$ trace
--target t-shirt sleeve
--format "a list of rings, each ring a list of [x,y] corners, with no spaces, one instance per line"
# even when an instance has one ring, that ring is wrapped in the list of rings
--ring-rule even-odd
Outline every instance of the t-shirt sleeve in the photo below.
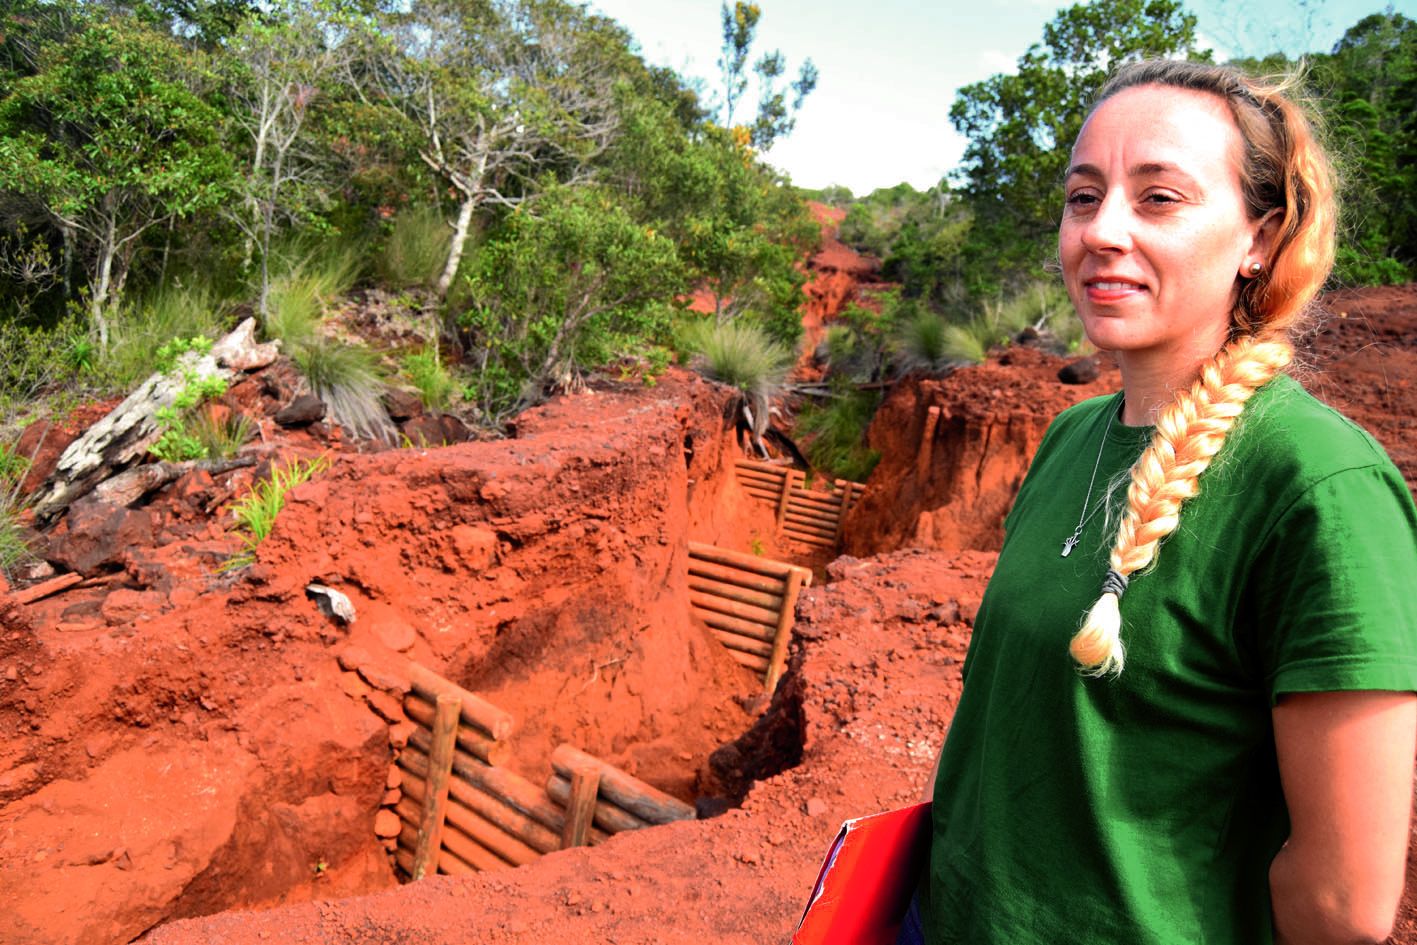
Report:
[[[1417,691],[1417,515],[1405,483],[1392,465],[1377,464],[1337,472],[1310,485],[1283,511],[1261,546],[1251,573],[1261,627],[1260,651],[1271,701],[1286,693],[1356,690]]]

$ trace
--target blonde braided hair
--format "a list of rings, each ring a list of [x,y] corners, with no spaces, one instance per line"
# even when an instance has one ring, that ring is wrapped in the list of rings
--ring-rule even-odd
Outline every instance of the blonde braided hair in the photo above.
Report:
[[[1297,82],[1296,78],[1264,85],[1232,68],[1201,63],[1159,60],[1124,65],[1102,90],[1093,109],[1120,90],[1142,85],[1160,85],[1211,93],[1224,99],[1230,107],[1245,146],[1240,176],[1247,212],[1254,221],[1277,212],[1279,221],[1273,250],[1258,279],[1239,279],[1231,319],[1231,340],[1200,368],[1198,378],[1157,415],[1154,439],[1132,468],[1126,508],[1110,554],[1110,568],[1101,591],[1070,643],[1070,652],[1082,671],[1095,676],[1120,674],[1125,662],[1120,601],[1130,579],[1155,563],[1161,542],[1176,529],[1183,503],[1198,494],[1201,476],[1214,459],[1251,396],[1290,364],[1295,352],[1289,340],[1332,267],[1337,211],[1332,170],[1305,114],[1286,94]]]

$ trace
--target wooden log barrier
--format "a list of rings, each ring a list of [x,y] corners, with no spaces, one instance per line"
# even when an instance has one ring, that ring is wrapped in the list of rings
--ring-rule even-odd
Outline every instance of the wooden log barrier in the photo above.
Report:
[[[761,657],[765,659],[770,658],[773,648],[771,643],[758,638],[711,628],[712,633],[725,647]]]
[[[594,807],[593,824],[602,830],[595,831],[605,836],[629,830],[643,829],[651,824],[607,800],[601,795],[597,800]],[[554,801],[564,806],[569,806],[571,795],[571,782],[569,778],[554,772],[547,779],[546,793]],[[590,843],[594,844],[599,842],[593,835]]]
[[[456,751],[454,757],[452,771],[455,776],[454,783],[460,780],[534,821],[550,831],[555,839],[547,852],[557,848],[564,823],[564,811],[549,799],[546,793],[525,778],[504,769],[489,766],[464,752]],[[426,759],[430,743],[427,733],[417,729],[409,739],[415,751],[404,750],[399,759],[399,765],[409,771],[419,763],[419,752]],[[592,843],[604,838],[592,835]]]
[[[857,484],[846,480],[843,484],[843,490],[841,502],[841,508],[838,516],[834,542],[839,542],[843,534],[847,515],[854,501]]]
[[[710,562],[691,555],[689,563],[689,573],[691,577],[696,577],[763,593],[781,596],[785,585],[783,575],[771,576],[750,572],[738,567],[727,566]]]
[[[770,658],[759,656],[730,648],[729,656],[741,665],[766,678],[766,673],[770,665]]]
[[[424,795],[418,827],[418,838],[414,856],[413,880],[419,880],[434,866],[441,843],[453,754],[456,747],[455,737],[461,706],[459,697],[445,693],[438,695],[431,735],[431,747]]]
[[[698,617],[704,621],[706,625],[715,630],[720,630],[765,641],[771,643],[775,638],[775,624],[770,626],[708,611],[696,611]]]
[[[574,771],[589,766],[600,770],[600,791],[602,796],[624,809],[651,823],[660,824],[674,821],[694,819],[696,815],[693,807],[607,763],[568,744],[563,744],[554,749],[551,760],[553,769],[568,779]]]
[[[406,823],[398,838],[398,846],[396,852],[396,863],[408,875],[412,876],[418,833],[416,826]],[[478,872],[478,868],[463,860],[446,847],[439,851],[436,870],[448,875],[469,875]],[[511,866],[505,863],[488,861],[483,870],[507,869]]]
[[[510,752],[510,743],[495,740],[477,728],[459,724],[456,734],[457,746],[490,765],[499,765],[505,762]],[[431,729],[435,713],[434,707],[416,695],[412,693],[405,697],[403,706],[405,713],[410,720]]]
[[[439,695],[446,694],[458,698],[462,707],[461,716],[464,722],[481,730],[494,741],[504,741],[511,733],[514,727],[514,720],[510,714],[478,696],[416,663],[408,663],[408,670],[413,691],[430,702],[435,702]]]
[[[805,583],[810,584],[810,570],[792,564],[702,543],[690,541],[689,548],[691,556],[705,562],[781,580],[790,572],[794,570],[807,576]]]
[[[523,813],[505,800],[459,778],[455,760],[453,779],[450,784],[450,796],[454,801],[483,818],[510,836],[542,854],[553,852],[560,847],[560,832],[550,828]],[[412,749],[405,749],[399,760],[399,766],[417,778],[427,768],[427,755]],[[548,814],[556,809],[543,795],[541,801],[548,809]]]
[[[464,837],[513,865],[524,865],[539,859],[543,852],[515,837],[461,802],[450,792],[445,818],[444,845],[455,849],[455,842],[450,842],[449,828],[456,828]],[[411,784],[407,794],[416,801],[422,801],[422,785],[415,787]]]
[[[714,595],[691,591],[689,595],[691,606],[700,610],[706,610],[724,614],[768,626],[776,625],[778,618],[778,610],[744,604]]]
[[[795,616],[795,608],[804,580],[801,571],[795,571],[788,576],[783,606],[781,610],[772,652],[765,670],[764,684],[767,691],[772,692],[775,688],[784,668],[788,646],[791,636],[791,629]]]
[[[566,805],[566,820],[562,835],[562,847],[566,849],[587,845],[595,811],[601,772],[594,766],[583,766],[574,770],[571,775],[569,793]]]
[[[723,582],[695,576],[691,572],[689,580],[689,590],[712,595],[754,606],[776,611],[782,603],[782,595],[751,590]]]
[[[795,470],[788,470],[785,475],[782,491],[776,514],[777,524],[781,525],[789,502],[791,493],[795,483],[801,480],[802,472]]]

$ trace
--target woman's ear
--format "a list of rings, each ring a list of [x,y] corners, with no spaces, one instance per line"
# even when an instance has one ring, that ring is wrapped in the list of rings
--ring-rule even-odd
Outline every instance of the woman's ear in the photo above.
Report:
[[[1240,273],[1242,277],[1253,278],[1270,265],[1270,255],[1278,236],[1283,216],[1281,208],[1273,208],[1254,227],[1251,245],[1242,261]]]

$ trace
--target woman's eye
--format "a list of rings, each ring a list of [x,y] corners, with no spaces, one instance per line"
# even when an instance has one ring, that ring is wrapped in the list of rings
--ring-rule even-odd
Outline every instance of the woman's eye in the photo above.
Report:
[[[1179,202],[1179,198],[1174,194],[1163,192],[1152,192],[1145,195],[1144,200],[1145,202],[1158,205],[1164,205]]]
[[[1097,200],[1096,195],[1086,192],[1078,192],[1067,195],[1065,202],[1067,206],[1074,208],[1087,208],[1096,204]]]

